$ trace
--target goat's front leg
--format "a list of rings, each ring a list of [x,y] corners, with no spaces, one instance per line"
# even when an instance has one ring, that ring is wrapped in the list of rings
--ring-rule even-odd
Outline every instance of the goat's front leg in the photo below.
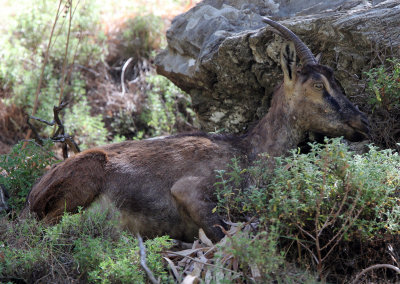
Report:
[[[213,212],[215,205],[207,196],[207,186],[205,181],[206,179],[202,177],[190,176],[179,179],[170,190],[179,205],[183,207],[190,217],[199,227],[203,229],[207,236],[213,241],[218,241],[225,236],[220,227],[213,225],[219,225],[226,227],[219,216]]]

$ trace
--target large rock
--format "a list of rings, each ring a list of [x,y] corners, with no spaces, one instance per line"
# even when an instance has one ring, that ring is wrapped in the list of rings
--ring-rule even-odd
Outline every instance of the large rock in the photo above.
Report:
[[[347,93],[355,102],[363,90],[364,85],[360,79],[365,71],[369,70],[382,52],[391,53],[399,55],[400,43],[400,4],[398,0],[378,1],[346,1],[342,0],[324,1],[282,0],[278,3],[271,1],[253,0],[249,1],[239,0],[205,0],[189,11],[176,17],[167,33],[168,47],[156,57],[157,71],[167,77],[191,96],[203,129],[208,131],[221,130],[240,132],[246,128],[250,121],[255,121],[266,113],[273,90],[282,79],[279,63],[279,55],[283,39],[273,34],[272,30],[262,22],[262,16],[268,16],[279,21],[297,34],[310,48],[316,54],[322,52],[323,56],[322,63],[330,66],[336,70],[336,77],[341,82]]]

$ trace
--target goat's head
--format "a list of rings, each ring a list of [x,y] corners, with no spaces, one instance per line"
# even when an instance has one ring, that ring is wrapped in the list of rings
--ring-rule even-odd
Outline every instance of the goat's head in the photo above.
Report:
[[[283,92],[279,92],[288,105],[290,118],[298,121],[298,127],[305,131],[309,131],[331,136],[342,136],[351,141],[359,141],[369,137],[369,127],[367,117],[361,112],[346,98],[344,90],[334,76],[332,69],[319,63],[307,46],[293,33],[290,30],[276,22],[264,18],[264,22],[268,23],[278,31],[280,35],[292,42],[284,47],[281,52],[281,64],[284,75]],[[296,66],[296,51],[302,63],[303,66],[299,71]]]

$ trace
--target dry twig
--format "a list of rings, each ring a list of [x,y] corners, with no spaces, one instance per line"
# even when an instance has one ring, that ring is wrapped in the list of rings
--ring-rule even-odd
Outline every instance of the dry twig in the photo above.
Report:
[[[159,281],[156,280],[151,270],[147,267],[146,260],[146,250],[144,245],[143,240],[140,234],[138,232],[137,237],[139,243],[140,253],[140,259],[141,259],[140,263],[142,267],[145,271],[150,281],[154,284],[159,284]]]
[[[122,91],[122,95],[123,97],[126,92],[125,83],[124,84],[125,78],[124,80],[125,72],[130,63],[131,63],[133,59],[132,57],[128,59],[123,66],[121,74],[121,81]]]
[[[50,126],[56,126],[58,127],[54,134],[50,139],[54,142],[59,142],[63,143],[63,157],[64,159],[68,158],[68,150],[67,145],[75,153],[79,153],[80,151],[79,147],[72,137],[65,133],[65,128],[60,119],[59,116],[60,111],[67,105],[64,101],[58,106],[54,106],[53,110],[54,120],[50,122],[33,116],[29,116],[27,123],[33,132],[35,136],[35,140],[36,140],[38,144],[43,145],[43,140],[38,133],[34,127],[29,121],[29,119],[33,119],[41,122],[46,124]]]
[[[398,267],[388,264],[375,264],[377,265],[373,265],[361,271],[356,277],[353,281],[352,284],[356,284],[363,275],[368,272],[374,269],[385,268],[391,269],[400,274],[400,270]]]
[[[56,25],[58,21],[59,17],[61,13],[61,5],[63,1],[61,0],[60,0],[55,19],[53,24],[48,43],[46,50],[45,55],[41,69],[41,73],[39,79],[39,80],[35,94],[35,98],[32,114],[33,117],[36,113],[38,106],[39,101],[39,97],[41,86],[43,80],[45,67],[46,67],[49,56],[49,52],[53,37]],[[31,134],[32,134],[32,130],[30,128],[25,138],[27,140],[29,139]],[[26,144],[24,144],[24,147],[26,147]]]

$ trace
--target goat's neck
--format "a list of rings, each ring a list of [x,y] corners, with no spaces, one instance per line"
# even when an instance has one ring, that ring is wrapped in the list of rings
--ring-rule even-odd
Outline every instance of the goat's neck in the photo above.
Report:
[[[304,134],[297,122],[297,119],[291,110],[290,106],[283,95],[278,91],[274,96],[268,113],[263,118],[247,136],[248,143],[250,147],[249,152],[250,157],[256,158],[258,154],[265,153],[273,157],[284,155],[287,151],[296,147],[304,138]]]

